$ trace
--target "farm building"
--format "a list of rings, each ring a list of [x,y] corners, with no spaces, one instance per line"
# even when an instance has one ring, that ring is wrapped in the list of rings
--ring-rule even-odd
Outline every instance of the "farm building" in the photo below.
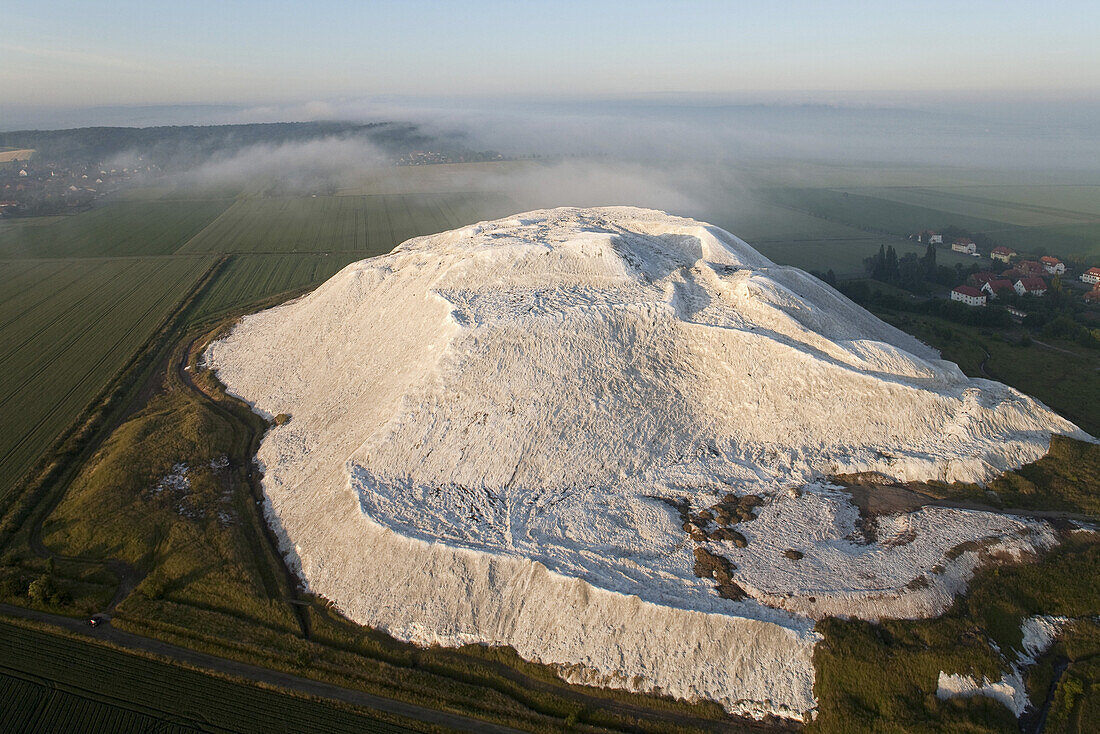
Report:
[[[990,256],[991,258],[1008,264],[1018,253],[1010,248],[1002,246],[997,246],[992,249]]]
[[[1093,284],[1100,284],[1100,268],[1096,267],[1092,267],[1080,276],[1080,278],[1083,282]]]
[[[1047,289],[1046,283],[1041,278],[1033,277],[1019,279],[1015,284],[1014,288],[1017,294],[1021,295],[1028,294],[1036,296],[1040,296],[1044,295]]]
[[[1065,265],[1058,258],[1050,256],[1044,256],[1039,259],[1045,272],[1051,275],[1060,275],[1065,273]]]
[[[1042,262],[1031,260],[1025,260],[1016,264],[1015,268],[1021,272],[1029,275],[1036,276],[1040,275],[1046,272]]]
[[[962,285],[953,289],[951,293],[951,299],[965,304],[969,306],[986,306],[986,295],[974,287],[966,285]]]
[[[986,282],[981,286],[980,290],[985,293],[990,297],[995,298],[1002,294],[1006,294],[1015,290],[1012,282],[1006,279],[993,279]]]
[[[977,250],[976,244],[968,238],[961,238],[954,240],[951,246],[953,251],[968,254],[976,254]]]

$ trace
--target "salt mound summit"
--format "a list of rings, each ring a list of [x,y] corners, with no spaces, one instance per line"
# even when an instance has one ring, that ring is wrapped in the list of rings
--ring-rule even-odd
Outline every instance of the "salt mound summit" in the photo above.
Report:
[[[985,551],[1028,552],[1054,542],[1046,525],[988,513],[931,507],[879,518],[877,534],[867,538],[850,498],[826,480],[830,475],[876,471],[898,480],[983,480],[1044,455],[1052,433],[1085,434],[1031,398],[995,382],[969,378],[927,346],[884,323],[803,271],[775,265],[738,238],[708,224],[635,208],[543,210],[406,242],[389,255],[351,264],[303,299],[243,319],[228,337],[209,346],[208,359],[228,389],[268,416],[287,413],[292,419],[268,432],[259,451],[269,518],[304,581],[353,619],[420,644],[512,644],[522,656],[555,665],[571,680],[718,700],[732,711],[800,716],[813,709],[813,621],[825,614],[920,616],[943,611]]]

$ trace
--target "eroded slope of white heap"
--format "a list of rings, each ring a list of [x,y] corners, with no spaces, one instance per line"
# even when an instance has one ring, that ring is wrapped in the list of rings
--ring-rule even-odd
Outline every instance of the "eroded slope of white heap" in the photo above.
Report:
[[[228,388],[266,414],[293,417],[267,434],[259,452],[271,520],[305,582],[354,619],[416,643],[507,643],[529,658],[557,665],[569,679],[720,701],[732,711],[799,716],[813,708],[812,620],[824,613],[922,615],[942,610],[976,564],[977,552],[949,553],[967,540],[1015,553],[1051,543],[1045,526],[991,514],[934,508],[884,519],[887,539],[868,543],[854,536],[856,509],[822,477],[874,470],[899,479],[981,480],[1044,455],[1052,432],[1084,435],[1038,402],[995,382],[969,379],[933,350],[882,322],[803,271],[775,265],[740,240],[715,227],[645,209],[548,209],[410,241],[388,255],[352,264],[303,299],[246,318],[207,354]],[[705,508],[730,492],[764,497],[758,518],[741,526],[748,547],[710,540],[702,545],[734,561],[734,579],[751,595],[740,602],[717,596],[713,582],[693,574],[694,548],[668,498]],[[805,554],[797,563],[782,556],[792,547]]]

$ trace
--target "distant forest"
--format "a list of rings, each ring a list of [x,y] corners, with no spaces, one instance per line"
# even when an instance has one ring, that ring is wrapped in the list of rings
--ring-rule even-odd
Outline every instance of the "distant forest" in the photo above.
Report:
[[[151,164],[166,169],[187,169],[216,155],[231,154],[240,149],[259,144],[279,144],[312,140],[325,137],[361,137],[388,153],[398,155],[411,150],[441,145],[439,141],[420,132],[415,125],[407,123],[296,122],[205,126],[171,126],[140,128],[116,127],[94,127],[63,130],[32,130],[0,132],[0,148],[33,148],[41,159],[66,162],[70,164],[96,164],[120,155],[135,153]]]

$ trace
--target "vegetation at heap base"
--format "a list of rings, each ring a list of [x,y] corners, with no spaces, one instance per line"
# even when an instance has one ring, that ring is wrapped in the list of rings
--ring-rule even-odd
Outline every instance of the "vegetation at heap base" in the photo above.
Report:
[[[1048,454],[1039,460],[1010,473],[999,476],[984,487],[971,484],[945,485],[943,495],[951,499],[972,500],[990,502],[1003,507],[1044,511],[1059,511],[1085,515],[1100,521],[1100,445],[1078,441],[1060,436],[1053,436]]]
[[[199,200],[181,201],[115,201],[76,215],[46,218],[42,221],[36,218],[18,219],[0,224],[0,259],[150,256],[171,255],[222,214],[233,202],[226,200]]]
[[[1000,702],[983,696],[942,700],[935,696],[939,672],[999,680],[1022,647],[1021,622],[1035,615],[1067,616],[1071,621],[1061,631],[1054,645],[1027,676],[1030,700],[1036,708],[1043,706],[1057,660],[1069,661],[1065,673],[1055,689],[1046,731],[1087,732],[1091,713],[1100,707],[1100,629],[1100,586],[1095,583],[1100,562],[1100,536],[1094,532],[1075,532],[1072,525],[1061,521],[1060,545],[1040,558],[988,566],[979,571],[947,613],[932,620],[885,620],[879,623],[828,618],[816,626],[825,639],[815,651],[816,693],[819,700],[819,717],[807,730],[825,732],[891,731],[920,732],[1019,732],[1017,718]],[[984,488],[963,484],[923,486],[945,498],[997,505],[1015,510],[1068,511],[1100,522],[1100,445],[1054,436],[1049,454],[1033,463],[997,477]]]
[[[826,637],[815,652],[819,716],[807,731],[822,732],[900,731],[911,732],[1019,732],[1017,719],[1002,703],[983,696],[940,700],[935,694],[940,671],[998,680],[1021,647],[1020,623],[1027,617],[1043,614],[1069,617],[1074,621],[1062,631],[1055,646],[1040,660],[1039,670],[1049,670],[1052,660],[1066,656],[1073,672],[1058,685],[1074,687],[1074,680],[1081,681],[1080,694],[1062,695],[1065,721],[1074,721],[1081,711],[1095,710],[1100,703],[1100,677],[1096,662],[1100,653],[1100,627],[1093,618],[1100,607],[1100,591],[1095,582],[1095,570],[1100,562],[1100,539],[1093,534],[1063,536],[1061,545],[1038,561],[992,566],[977,572],[967,591],[944,616],[933,620],[887,620],[877,624],[857,620],[825,619],[816,628]],[[1051,675],[1040,673],[1030,687],[1032,704],[1042,706]],[[1087,732],[1086,726],[1069,727],[1064,731]]]

